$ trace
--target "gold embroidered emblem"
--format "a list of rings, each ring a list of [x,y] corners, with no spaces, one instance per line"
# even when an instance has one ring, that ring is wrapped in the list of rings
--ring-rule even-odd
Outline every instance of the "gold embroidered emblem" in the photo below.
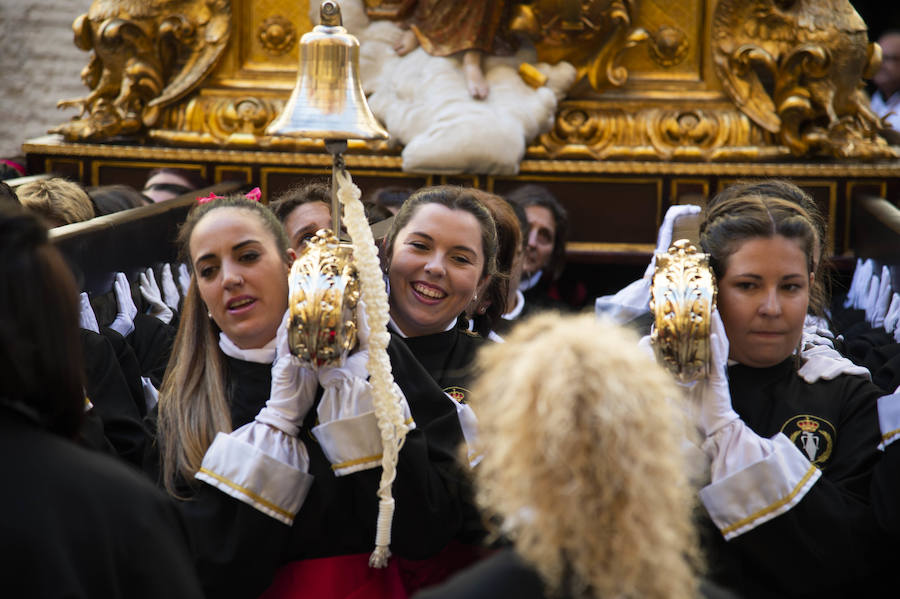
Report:
[[[465,405],[468,401],[470,391],[464,388],[456,386],[452,386],[444,389],[444,391],[447,394],[456,402]]]
[[[823,468],[831,456],[836,436],[836,432],[834,426],[826,420],[812,415],[803,414],[795,416],[783,424],[781,430],[816,467]]]

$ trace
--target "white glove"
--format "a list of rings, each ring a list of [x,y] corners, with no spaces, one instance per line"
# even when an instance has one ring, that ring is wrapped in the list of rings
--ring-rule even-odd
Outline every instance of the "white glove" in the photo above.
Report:
[[[158,403],[159,392],[148,377],[141,376],[142,389],[147,412],[149,413]]]
[[[690,393],[693,420],[703,438],[710,437],[732,422],[739,419],[739,415],[733,411],[727,377],[727,364],[729,349],[729,344],[721,318],[717,310],[712,313],[710,340],[712,359],[709,377],[695,383]]]
[[[831,347],[824,345],[806,345],[807,336],[804,332],[803,343],[804,348],[799,355],[805,361],[797,373],[808,383],[814,383],[819,380],[831,380],[843,374],[861,376],[871,379],[870,372],[864,367],[857,365],[842,355]]]
[[[656,253],[663,253],[667,252],[672,242],[673,229],[676,220],[682,216],[696,214],[698,214],[701,210],[700,206],[689,204],[670,206],[665,215],[659,230],[657,240]],[[655,270],[655,254],[654,254],[644,276],[652,276]]]
[[[888,266],[883,266],[881,271],[880,284],[873,309],[872,320],[872,324],[873,328],[883,327],[885,318],[891,299],[891,274]]]
[[[820,318],[807,315],[803,328],[803,347],[815,345],[822,345],[834,348],[834,335],[832,331],[827,328],[827,324]]]
[[[85,292],[80,293],[80,327],[84,329],[99,333],[99,325],[89,300],[88,294]]]
[[[843,306],[845,308],[850,308],[856,305],[856,299],[858,294],[859,282],[863,265],[862,259],[858,258],[854,269],[850,284]]]
[[[113,286],[117,304],[117,314],[110,327],[125,337],[134,331],[134,319],[138,312],[137,308],[132,297],[129,283],[124,273],[118,272],[115,276],[115,280]]]
[[[853,307],[860,310],[865,310],[869,290],[870,280],[872,276],[874,268],[874,260],[868,259],[863,262],[854,293],[854,300]]]
[[[296,437],[307,413],[314,402],[317,385],[316,373],[302,366],[300,361],[289,352],[287,323],[290,317],[289,311],[286,311],[276,336],[276,357],[273,365],[270,398],[254,419],[259,422],[267,424],[283,432],[292,437]]]
[[[152,269],[148,267],[145,272],[139,273],[139,286],[142,296],[146,300],[150,307],[150,314],[166,324],[170,323],[173,317],[173,312],[163,301],[161,292]]]
[[[178,267],[178,281],[181,291],[182,297],[186,297],[189,289],[190,285],[191,276],[189,270],[185,264],[181,263]]]
[[[620,324],[628,323],[649,310],[651,275],[637,280],[620,290],[616,294],[598,297],[595,301],[595,314],[599,317],[605,315]],[[651,267],[654,263],[655,259],[651,262]]]
[[[877,275],[872,275],[869,281],[868,290],[865,297],[865,302],[862,308],[865,312],[865,320],[871,325],[874,319],[875,308],[880,287],[880,277]]]
[[[886,317],[885,315],[884,327],[887,332],[891,333],[895,331],[900,323],[900,294],[894,292],[892,298]]]
[[[172,272],[170,263],[163,264],[161,277],[163,301],[173,312],[177,312],[180,299],[180,297]]]

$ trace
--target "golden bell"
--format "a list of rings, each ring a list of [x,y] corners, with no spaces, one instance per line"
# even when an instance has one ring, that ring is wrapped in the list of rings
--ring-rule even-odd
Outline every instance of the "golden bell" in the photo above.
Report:
[[[707,254],[700,252],[687,240],[681,239],[672,244],[667,253],[656,253],[656,267],[651,286],[650,310],[654,317],[654,325],[650,339],[658,361],[682,382],[691,382],[708,376],[711,358],[710,334],[711,330],[711,317],[716,305],[717,290],[714,274],[709,266]]]
[[[332,140],[360,139],[365,140],[386,139],[388,134],[369,109],[359,77],[359,42],[342,25],[340,6],[333,0],[324,0],[320,8],[321,23],[301,38],[298,80],[291,96],[283,111],[266,129],[267,135],[285,135]]]

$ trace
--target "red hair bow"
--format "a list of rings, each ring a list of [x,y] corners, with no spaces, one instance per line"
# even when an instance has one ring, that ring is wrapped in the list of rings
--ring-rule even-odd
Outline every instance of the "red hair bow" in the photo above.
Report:
[[[245,195],[245,198],[254,201],[259,202],[261,199],[261,191],[258,186],[250,191]],[[206,197],[197,197],[197,204],[204,204],[214,200],[220,199],[224,199],[223,196],[218,196],[211,192],[210,195]]]

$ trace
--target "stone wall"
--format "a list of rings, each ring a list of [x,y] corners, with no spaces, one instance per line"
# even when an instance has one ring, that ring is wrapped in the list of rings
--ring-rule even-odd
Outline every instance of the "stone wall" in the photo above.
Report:
[[[78,15],[87,12],[92,0],[0,0],[0,71],[2,75],[0,93],[0,158],[22,155],[21,145],[27,139],[45,134],[48,129],[69,119],[77,114],[75,109],[57,110],[57,100],[82,97],[89,91],[80,80],[80,72],[87,63],[89,54],[74,46],[71,24]]]

